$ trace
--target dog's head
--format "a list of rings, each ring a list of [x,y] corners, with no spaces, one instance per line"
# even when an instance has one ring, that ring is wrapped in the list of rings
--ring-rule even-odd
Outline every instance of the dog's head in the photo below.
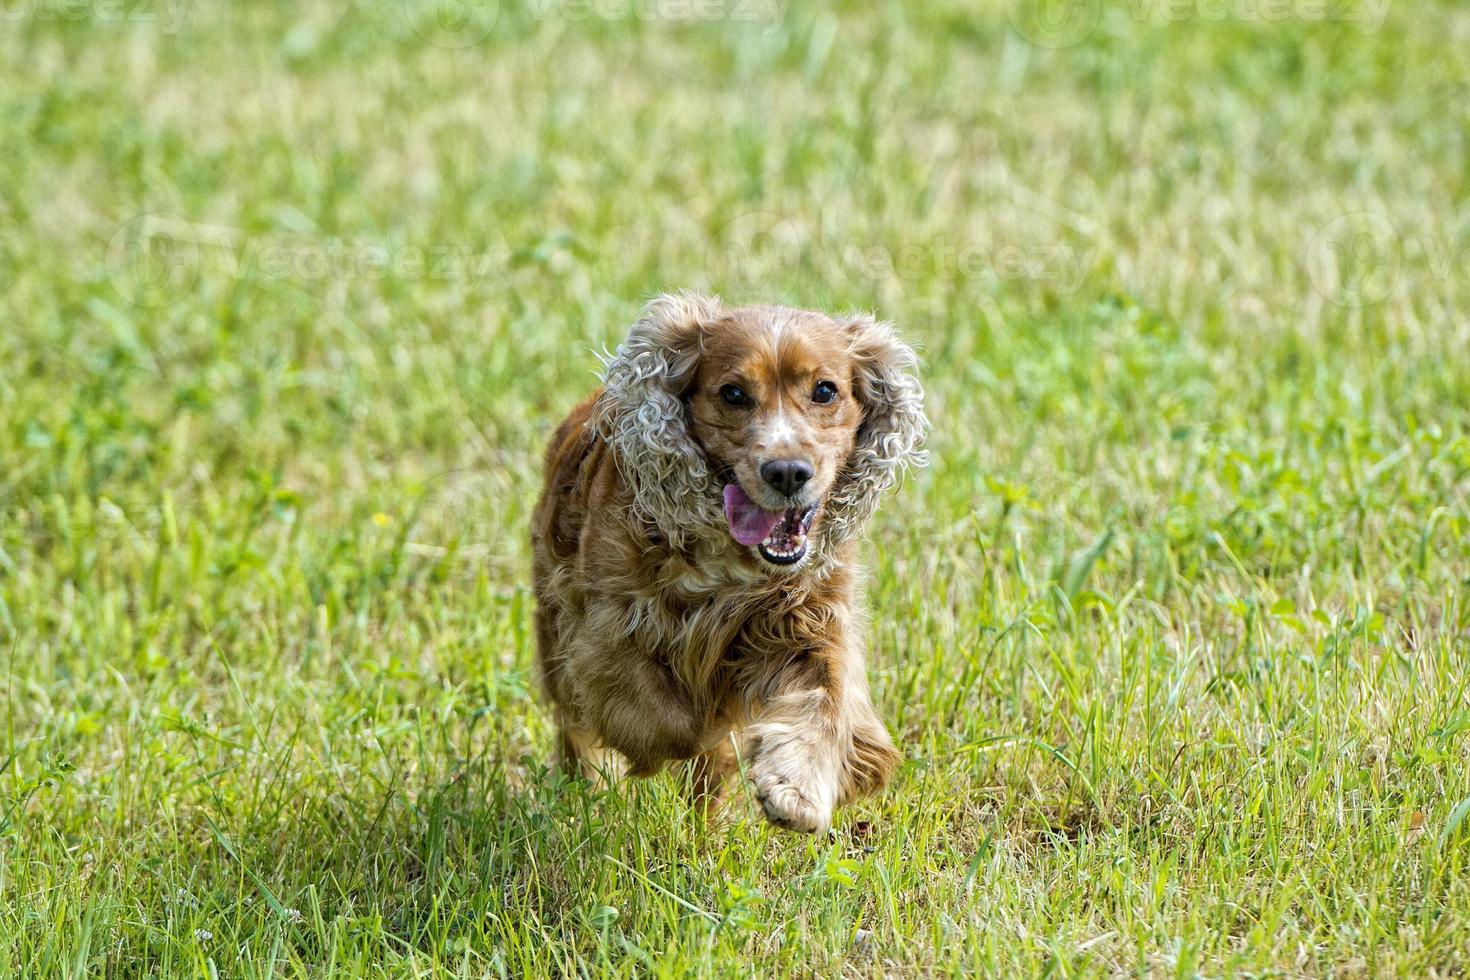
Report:
[[[617,451],[624,478],[632,485],[641,516],[677,545],[697,536],[719,536],[753,550],[771,570],[800,568],[816,544],[832,544],[857,534],[905,466],[924,461],[921,446],[926,425],[914,353],[896,337],[892,327],[863,314],[839,317],[781,307],[724,307],[716,300],[682,294],[659,297],[649,304],[609,362],[594,422]]]

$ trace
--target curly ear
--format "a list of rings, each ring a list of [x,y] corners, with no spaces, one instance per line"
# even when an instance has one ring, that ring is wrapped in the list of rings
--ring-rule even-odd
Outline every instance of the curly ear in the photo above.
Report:
[[[921,449],[929,424],[923,408],[923,391],[917,376],[917,356],[897,336],[892,325],[864,314],[849,316],[843,324],[850,337],[854,390],[865,412],[854,448],[831,495],[824,524],[832,537],[841,540],[858,534],[877,508],[881,496],[894,485],[907,467],[926,465],[929,455]]]
[[[684,395],[694,378],[700,355],[701,328],[723,315],[718,300],[681,292],[658,296],[644,307],[628,336],[606,362],[603,392],[593,409],[591,424],[613,449],[621,475],[634,491],[638,515],[656,526],[673,544],[680,545],[683,535],[719,521],[719,495],[704,455],[690,436]]]

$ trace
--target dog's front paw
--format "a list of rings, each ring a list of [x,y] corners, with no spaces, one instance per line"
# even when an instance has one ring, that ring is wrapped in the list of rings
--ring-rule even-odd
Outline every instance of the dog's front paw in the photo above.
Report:
[[[834,787],[827,785],[831,780],[824,779],[817,773],[803,770],[811,769],[810,763],[780,757],[791,753],[775,753],[757,758],[753,766],[752,776],[757,798],[767,818],[778,827],[803,833],[822,834],[830,828],[836,795]]]
[[[784,829],[805,833],[820,834],[827,832],[831,822],[831,809],[819,806],[810,800],[794,785],[775,777],[763,783],[756,783],[757,797],[768,820],[773,824]]]

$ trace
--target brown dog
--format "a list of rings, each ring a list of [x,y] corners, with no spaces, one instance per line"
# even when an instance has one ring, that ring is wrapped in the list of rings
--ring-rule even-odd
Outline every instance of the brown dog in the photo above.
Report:
[[[904,466],[919,462],[926,423],[913,354],[887,325],[866,316],[838,317],[781,307],[726,308],[715,300],[679,294],[653,300],[608,363],[604,383],[559,426],[546,454],[544,491],[534,517],[533,542],[539,656],[544,685],[556,707],[564,763],[589,771],[610,747],[626,758],[634,775],[652,775],[668,760],[693,760],[696,790],[712,800],[734,764],[734,732],[766,814],[779,826],[813,833],[828,828],[834,806],[882,787],[900,759],[869,699],[857,598],[857,536]]]

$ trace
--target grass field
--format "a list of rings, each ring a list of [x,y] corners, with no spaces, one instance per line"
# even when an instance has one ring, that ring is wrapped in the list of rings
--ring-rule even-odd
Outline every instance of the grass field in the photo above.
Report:
[[[1470,11],[1454,3],[1308,3],[846,4],[840,14],[760,3],[500,3],[463,20],[417,4],[21,0],[0,13],[0,976],[936,975],[1461,975],[1470,969],[1470,119]],[[527,526],[542,444],[645,298],[675,287],[818,307],[876,309],[923,349],[934,459],[884,506],[868,546],[872,685],[908,761],[888,793],[843,812],[831,840],[771,830],[743,790],[728,820],[701,830],[672,774],[599,792],[558,781],[532,666]]]

